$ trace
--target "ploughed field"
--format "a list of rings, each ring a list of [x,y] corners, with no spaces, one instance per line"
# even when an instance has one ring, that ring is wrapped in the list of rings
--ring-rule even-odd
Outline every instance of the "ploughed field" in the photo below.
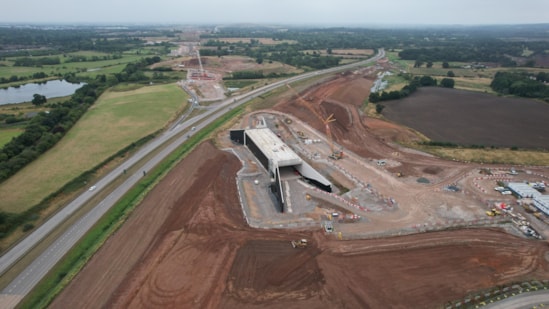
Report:
[[[431,308],[462,297],[471,292],[515,281],[548,278],[547,243],[519,238],[498,230],[474,229],[422,234],[382,239],[341,241],[325,236],[321,231],[255,230],[245,224],[238,198],[235,175],[242,164],[233,154],[216,149],[210,141],[200,145],[152,190],[123,226],[114,234],[52,304],[51,308],[351,308]],[[293,249],[289,240],[307,238],[311,245],[304,249]]]
[[[434,87],[421,88],[415,93],[408,97],[400,100],[382,102],[386,107],[383,111],[383,115],[390,120],[417,130],[434,141],[449,142],[461,145],[475,145],[505,147],[511,147],[516,146],[522,148],[549,149],[549,104],[528,99],[500,97],[494,95]]]

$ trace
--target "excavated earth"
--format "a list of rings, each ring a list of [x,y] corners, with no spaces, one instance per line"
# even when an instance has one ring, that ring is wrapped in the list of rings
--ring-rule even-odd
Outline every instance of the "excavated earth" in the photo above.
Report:
[[[210,141],[203,143],[169,173],[147,196],[122,227],[110,238],[72,282],[53,302],[50,308],[437,308],[450,301],[484,289],[517,281],[549,278],[549,248],[546,242],[529,240],[513,236],[498,229],[472,229],[437,232],[382,239],[339,241],[319,231],[273,230],[258,230],[248,227],[242,215],[235,178],[242,164],[233,154],[219,150]],[[390,141],[400,138],[414,138],[412,133],[395,125],[364,118],[357,109],[368,94],[372,80],[359,74],[346,74],[320,87],[309,89],[306,94],[323,114],[333,113],[337,121],[333,123],[334,140],[358,154],[371,157],[383,157],[395,151]],[[420,167],[427,173],[440,173],[440,169],[457,164],[410,153],[401,155],[405,165]],[[295,100],[281,103],[276,109],[295,115],[322,132],[324,125],[301,103]],[[305,249],[292,249],[290,239],[309,238],[310,246]],[[353,85],[353,90],[341,89],[345,85]]]

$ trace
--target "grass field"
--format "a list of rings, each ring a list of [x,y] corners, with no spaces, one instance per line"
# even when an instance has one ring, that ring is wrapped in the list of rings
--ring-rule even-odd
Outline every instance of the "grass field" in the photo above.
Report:
[[[452,148],[428,147],[418,147],[422,150],[447,159],[462,161],[469,161],[481,163],[500,163],[520,165],[528,165],[545,166],[549,165],[549,152],[544,152],[523,150],[515,151],[508,149],[474,149]]]
[[[408,81],[403,77],[395,73],[395,74],[387,76],[384,77],[384,80],[388,82],[387,88],[383,90],[387,92],[394,91],[400,91],[404,86],[408,85]]]
[[[259,81],[257,80],[224,80],[223,82],[227,88],[243,88],[257,83]]]
[[[0,77],[8,78],[13,75],[22,76],[28,76],[38,72],[43,72],[49,75],[64,74],[74,72],[82,72],[78,75],[96,76],[97,74],[118,73],[124,68],[126,64],[136,61],[144,57],[144,55],[128,54],[123,54],[122,58],[118,59],[95,61],[77,62],[63,63],[66,58],[61,55],[55,55],[49,57],[59,57],[62,63],[61,64],[55,65],[46,65],[42,67],[17,67],[13,66],[13,61],[18,57],[7,58],[8,61],[2,61],[4,65],[0,71]],[[71,53],[75,55],[92,56],[103,56],[108,54],[87,51]],[[87,70],[92,70],[94,69],[99,69],[101,70],[87,72]]]
[[[179,87],[173,84],[143,87],[136,90],[124,92],[106,92],[90,109],[56,146],[12,177],[0,185],[0,210],[12,212],[20,212],[33,206],[72,179],[101,162],[124,147],[139,139],[160,129],[179,112],[186,108],[187,96]]]
[[[454,77],[455,84],[454,88],[466,90],[471,91],[478,91],[495,94],[495,92],[491,89],[490,84],[493,81],[489,78],[472,78]]]
[[[18,135],[24,131],[23,128],[9,128],[5,129],[1,129],[0,132],[0,148],[2,147],[7,143],[14,137]]]

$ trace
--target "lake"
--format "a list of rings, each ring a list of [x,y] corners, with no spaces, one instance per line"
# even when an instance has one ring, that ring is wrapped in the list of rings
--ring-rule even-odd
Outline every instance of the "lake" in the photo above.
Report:
[[[47,99],[72,95],[76,90],[84,85],[84,83],[73,84],[63,80],[52,80],[45,83],[31,83],[23,85],[19,87],[10,87],[6,89],[0,89],[0,105],[7,104],[28,102],[32,101],[34,94],[44,95]]]

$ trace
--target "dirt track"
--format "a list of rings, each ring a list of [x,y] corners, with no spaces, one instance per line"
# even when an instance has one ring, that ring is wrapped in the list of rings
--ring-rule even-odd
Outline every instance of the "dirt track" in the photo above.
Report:
[[[235,177],[241,163],[232,154],[216,149],[210,141],[199,146],[166,177],[148,196],[116,234],[112,236],[83,270],[52,304],[52,308],[320,308],[433,308],[476,291],[511,282],[549,278],[549,248],[545,242],[527,240],[507,234],[497,229],[467,229],[380,239],[340,241],[327,237],[320,231],[255,230],[246,226],[238,200]],[[356,108],[367,94],[371,80],[354,75],[344,76],[326,86],[310,90],[311,101],[325,113],[335,113],[337,121],[333,126],[335,140],[363,156],[381,158],[401,149],[388,143],[394,138],[413,138],[409,131],[377,120],[363,119]],[[404,151],[399,159],[410,171],[438,175],[455,175],[460,165]],[[297,116],[322,132],[324,127],[307,109],[295,102],[282,102],[277,109]],[[307,237],[312,242],[308,249],[292,249],[289,240]],[[354,85],[353,94],[340,87],[346,83]],[[426,201],[414,196],[417,205]]]

